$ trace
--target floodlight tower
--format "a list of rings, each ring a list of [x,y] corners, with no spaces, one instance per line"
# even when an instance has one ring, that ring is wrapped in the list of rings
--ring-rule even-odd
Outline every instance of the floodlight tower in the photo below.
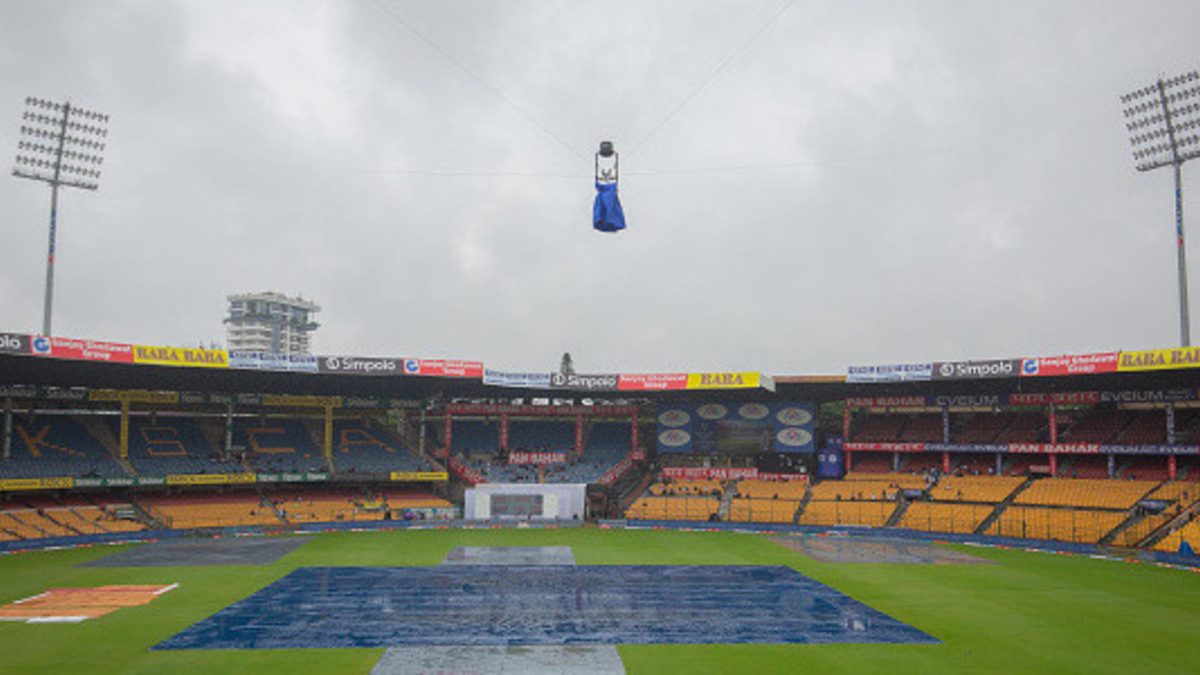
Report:
[[[51,188],[49,239],[44,302],[43,335],[50,336],[52,311],[58,191],[60,187],[73,187],[93,191],[97,189],[107,133],[108,115],[74,106],[68,102],[61,103],[30,97],[25,99],[26,109],[22,116],[21,135],[13,170],[13,176],[46,182]]]
[[[1146,171],[1170,165],[1174,170],[1180,326],[1181,346],[1190,346],[1190,328],[1188,310],[1188,289],[1184,232],[1181,175],[1182,164],[1186,161],[1200,156],[1200,73],[1194,71],[1166,79],[1160,78],[1154,83],[1119,98],[1126,107],[1124,113],[1137,170]]]

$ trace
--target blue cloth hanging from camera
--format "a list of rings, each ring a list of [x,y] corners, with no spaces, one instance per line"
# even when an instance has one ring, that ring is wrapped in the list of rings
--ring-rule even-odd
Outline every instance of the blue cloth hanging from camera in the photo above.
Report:
[[[595,185],[597,190],[593,211],[593,219],[594,229],[603,232],[617,232],[626,228],[624,213],[617,195],[617,182],[601,182],[597,181]]]

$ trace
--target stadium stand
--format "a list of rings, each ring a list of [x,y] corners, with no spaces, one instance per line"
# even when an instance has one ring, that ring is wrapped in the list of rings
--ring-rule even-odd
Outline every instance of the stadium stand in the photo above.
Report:
[[[795,519],[796,513],[801,501],[797,499],[751,498],[734,498],[731,502],[729,520],[739,522],[792,523]]]
[[[235,421],[233,432],[234,445],[245,447],[247,467],[254,471],[270,473],[289,472],[322,472],[328,470],[318,442],[313,436],[316,430],[310,431],[302,421],[297,419],[248,420],[242,419]]]
[[[720,500],[713,497],[640,497],[627,509],[626,518],[638,520],[672,520],[709,521],[718,513]]]
[[[942,477],[929,493],[931,499],[939,501],[977,502],[996,503],[1003,501],[1024,483],[1024,479],[1015,477],[971,476],[959,476],[950,475]]]
[[[1108,511],[1022,506],[1008,506],[984,533],[1000,536],[1082,543],[1096,543],[1126,519],[1127,513],[1123,511]]]
[[[877,527],[885,525],[895,510],[897,503],[886,501],[818,501],[814,500],[809,501],[797,520],[800,524],[819,525],[851,525]]]
[[[121,477],[127,474],[100,441],[90,434],[74,417],[54,415],[39,415],[31,419],[14,420],[12,455],[10,459],[0,461],[0,478],[23,478],[57,476],[84,477]]]
[[[195,474],[238,473],[246,470],[235,461],[223,459],[202,431],[198,423],[193,419],[177,417],[152,419],[145,417],[132,417],[129,421],[129,462],[140,475],[162,476],[173,474]],[[110,419],[110,431],[117,433],[118,420]]]
[[[1153,481],[1134,481],[1082,479],[1046,478],[1037,480],[1015,498],[1016,503],[1030,505],[1087,507],[1092,508],[1129,509],[1158,485]]]
[[[412,453],[393,435],[362,420],[335,420],[333,429],[334,457],[338,474],[359,474],[388,473],[394,471],[408,472],[429,471],[435,469],[428,462]]]
[[[270,501],[254,493],[222,494],[191,494],[143,497],[136,502],[155,519],[167,527],[182,529],[252,525],[283,526],[283,522],[279,517]]]
[[[1179,552],[1182,546],[1185,542],[1194,553],[1200,552],[1200,520],[1193,520],[1181,528],[1167,535],[1154,546],[1155,550],[1170,552]]]
[[[988,504],[963,504],[916,501],[909,504],[898,522],[898,527],[923,531],[957,533],[972,533],[981,525],[984,520],[994,512],[995,506]]]

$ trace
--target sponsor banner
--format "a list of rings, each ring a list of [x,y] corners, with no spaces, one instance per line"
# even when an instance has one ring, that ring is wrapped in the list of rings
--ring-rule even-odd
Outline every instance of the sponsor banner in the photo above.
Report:
[[[437,377],[469,378],[476,379],[482,378],[484,370],[482,362],[458,360],[405,358],[403,362],[403,373],[407,375]]]
[[[146,365],[216,368],[228,368],[228,356],[225,350],[145,345],[133,345],[133,359],[135,363]]]
[[[1097,443],[1059,443],[1055,444],[1045,443],[1009,443],[1007,451],[1011,453],[1028,454],[1100,454],[1102,445]]]
[[[1007,452],[1008,448],[1008,444],[978,444],[938,443],[925,443],[925,450],[929,452],[972,453],[988,453]]]
[[[846,442],[843,447],[847,451],[876,451],[899,452],[921,452],[925,450],[927,443],[877,442]]]
[[[376,408],[387,407],[385,400],[377,397],[342,397],[342,407],[360,409],[372,409]]]
[[[1194,445],[1102,445],[1100,452],[1106,454],[1129,455],[1193,455],[1200,454],[1200,446]]]
[[[174,474],[166,476],[166,485],[213,485],[236,484],[252,484],[256,482],[256,473],[238,473],[236,474]]]
[[[932,372],[932,379],[939,380],[986,379],[1016,377],[1020,374],[1021,360],[1017,359],[995,359],[991,360],[979,360],[944,362],[934,362]]]
[[[929,398],[932,406],[942,408],[993,408],[1003,405],[1004,401],[1001,395],[942,395]]]
[[[37,388],[31,385],[0,385],[0,397],[25,398],[35,398],[39,395]]]
[[[1197,391],[1193,389],[1174,389],[1166,390],[1133,391],[1129,390],[1119,391],[1100,391],[1100,403],[1164,403],[1169,402],[1192,401],[1197,400]]]
[[[774,382],[757,372],[717,372],[715,373],[687,373],[686,389],[693,390],[713,390],[736,389],[765,388],[769,390],[774,390]]]
[[[923,396],[896,396],[892,397],[865,397],[847,398],[846,403],[847,408],[881,407],[923,407],[927,405],[927,399]]]
[[[676,479],[700,479],[733,480],[753,479],[758,477],[758,469],[754,467],[664,467],[662,471],[663,478]]]
[[[53,477],[49,478],[35,478],[13,479],[0,480],[0,491],[44,490],[45,489],[67,489],[73,487],[74,483],[74,479],[70,477]]]
[[[774,381],[778,384],[826,384],[843,383],[847,382],[847,375],[801,375],[799,376],[773,376]]]
[[[380,357],[324,356],[318,358],[318,371],[322,373],[329,373],[374,376],[390,376],[403,374],[403,359]]]
[[[550,373],[518,373],[485,369],[482,376],[484,384],[493,386],[523,388],[546,389],[550,388]]]
[[[1101,399],[1101,392],[1090,391],[1092,392],[1064,392],[1042,393],[1013,393],[1008,395],[1008,405],[1013,406],[1046,405],[1089,405],[1099,403]]]
[[[688,380],[688,375],[684,373],[674,373],[672,374],[619,374],[618,379],[618,389],[624,391],[645,391],[678,390],[687,388]]]
[[[509,464],[543,464],[566,463],[566,453],[560,452],[533,452],[517,451],[509,453],[508,460]]]
[[[462,463],[456,458],[451,457],[446,464],[451,471],[460,478],[471,485],[475,485],[486,482],[483,476],[472,468]]]
[[[30,336],[24,334],[8,333],[0,333],[0,353],[18,354],[27,355],[31,352],[30,341]]]
[[[229,368],[241,369],[262,370],[290,372],[318,372],[319,366],[317,357],[305,355],[293,355],[275,354],[260,352],[229,352]]]
[[[1119,357],[1119,352],[1109,352],[1081,355],[1069,355],[1023,359],[1021,363],[1021,376],[1029,377],[1060,376],[1117,372]]]
[[[119,487],[142,486],[160,486],[165,484],[165,477],[158,476],[135,476],[131,477],[89,478],[74,478],[74,487]]]
[[[82,401],[87,400],[89,389],[82,387],[72,387],[68,388],[58,387],[39,387],[39,391],[40,397],[48,400],[65,401]]]
[[[577,391],[617,391],[619,379],[617,374],[574,374],[552,373],[550,377],[550,387],[554,389],[563,389]]]
[[[889,364],[873,366],[850,366],[845,381],[851,383],[896,382],[907,381],[927,381],[932,379],[933,363],[919,363],[917,364]]]
[[[257,483],[279,483],[302,482],[322,482],[327,481],[329,477],[327,473],[321,472],[285,472],[283,473],[259,473],[255,474]]]
[[[693,436],[689,427],[660,429],[657,436],[658,448],[658,453],[687,453],[693,451]]]
[[[759,472],[756,478],[759,480],[790,482],[807,482],[809,477],[805,474],[775,473]]]
[[[448,480],[448,472],[390,472],[390,478],[392,481],[405,482],[443,482]]]
[[[606,472],[597,480],[597,484],[602,485],[610,485],[625,473],[632,465],[634,458],[632,454],[624,458]]]
[[[99,390],[89,390],[87,400],[99,402],[118,402],[124,400],[134,403],[165,404],[177,404],[180,399],[178,392],[135,390],[125,390],[101,389]]]
[[[638,406],[619,406],[607,405],[585,406],[513,405],[477,404],[448,404],[445,409],[450,415],[469,416],[492,416],[505,415],[528,416],[558,416],[579,415],[599,417],[627,417],[638,414]]]
[[[261,394],[261,404],[271,406],[296,407],[341,407],[342,399],[336,396],[319,396],[276,394]]]
[[[51,337],[35,336],[30,339],[30,352],[37,356],[104,362],[134,363],[133,345],[118,343]]]
[[[1179,348],[1137,351],[1121,351],[1117,370],[1121,372],[1177,369],[1188,368],[1200,368],[1200,347]]]

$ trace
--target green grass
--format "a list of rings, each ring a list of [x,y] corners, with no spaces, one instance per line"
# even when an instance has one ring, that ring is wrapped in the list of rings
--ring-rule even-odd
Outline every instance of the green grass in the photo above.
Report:
[[[0,604],[59,586],[179,583],[179,588],[145,606],[128,609],[82,624],[40,625],[0,623],[0,673],[116,673],[369,673],[382,649],[202,651],[149,652],[147,648],[300,567],[314,565],[434,565],[457,545],[571,545],[579,564],[780,564],[789,566],[943,640],[936,645],[624,645],[618,648],[629,673],[875,672],[886,673],[973,672],[1200,673],[1200,651],[1193,645],[1200,632],[1200,574],[1151,566],[1020,551],[964,547],[960,550],[994,561],[989,565],[822,564],[758,536],[745,534],[571,529],[567,530],[454,530],[322,534],[270,567],[84,568],[76,564],[115,552],[115,546],[0,556]]]

